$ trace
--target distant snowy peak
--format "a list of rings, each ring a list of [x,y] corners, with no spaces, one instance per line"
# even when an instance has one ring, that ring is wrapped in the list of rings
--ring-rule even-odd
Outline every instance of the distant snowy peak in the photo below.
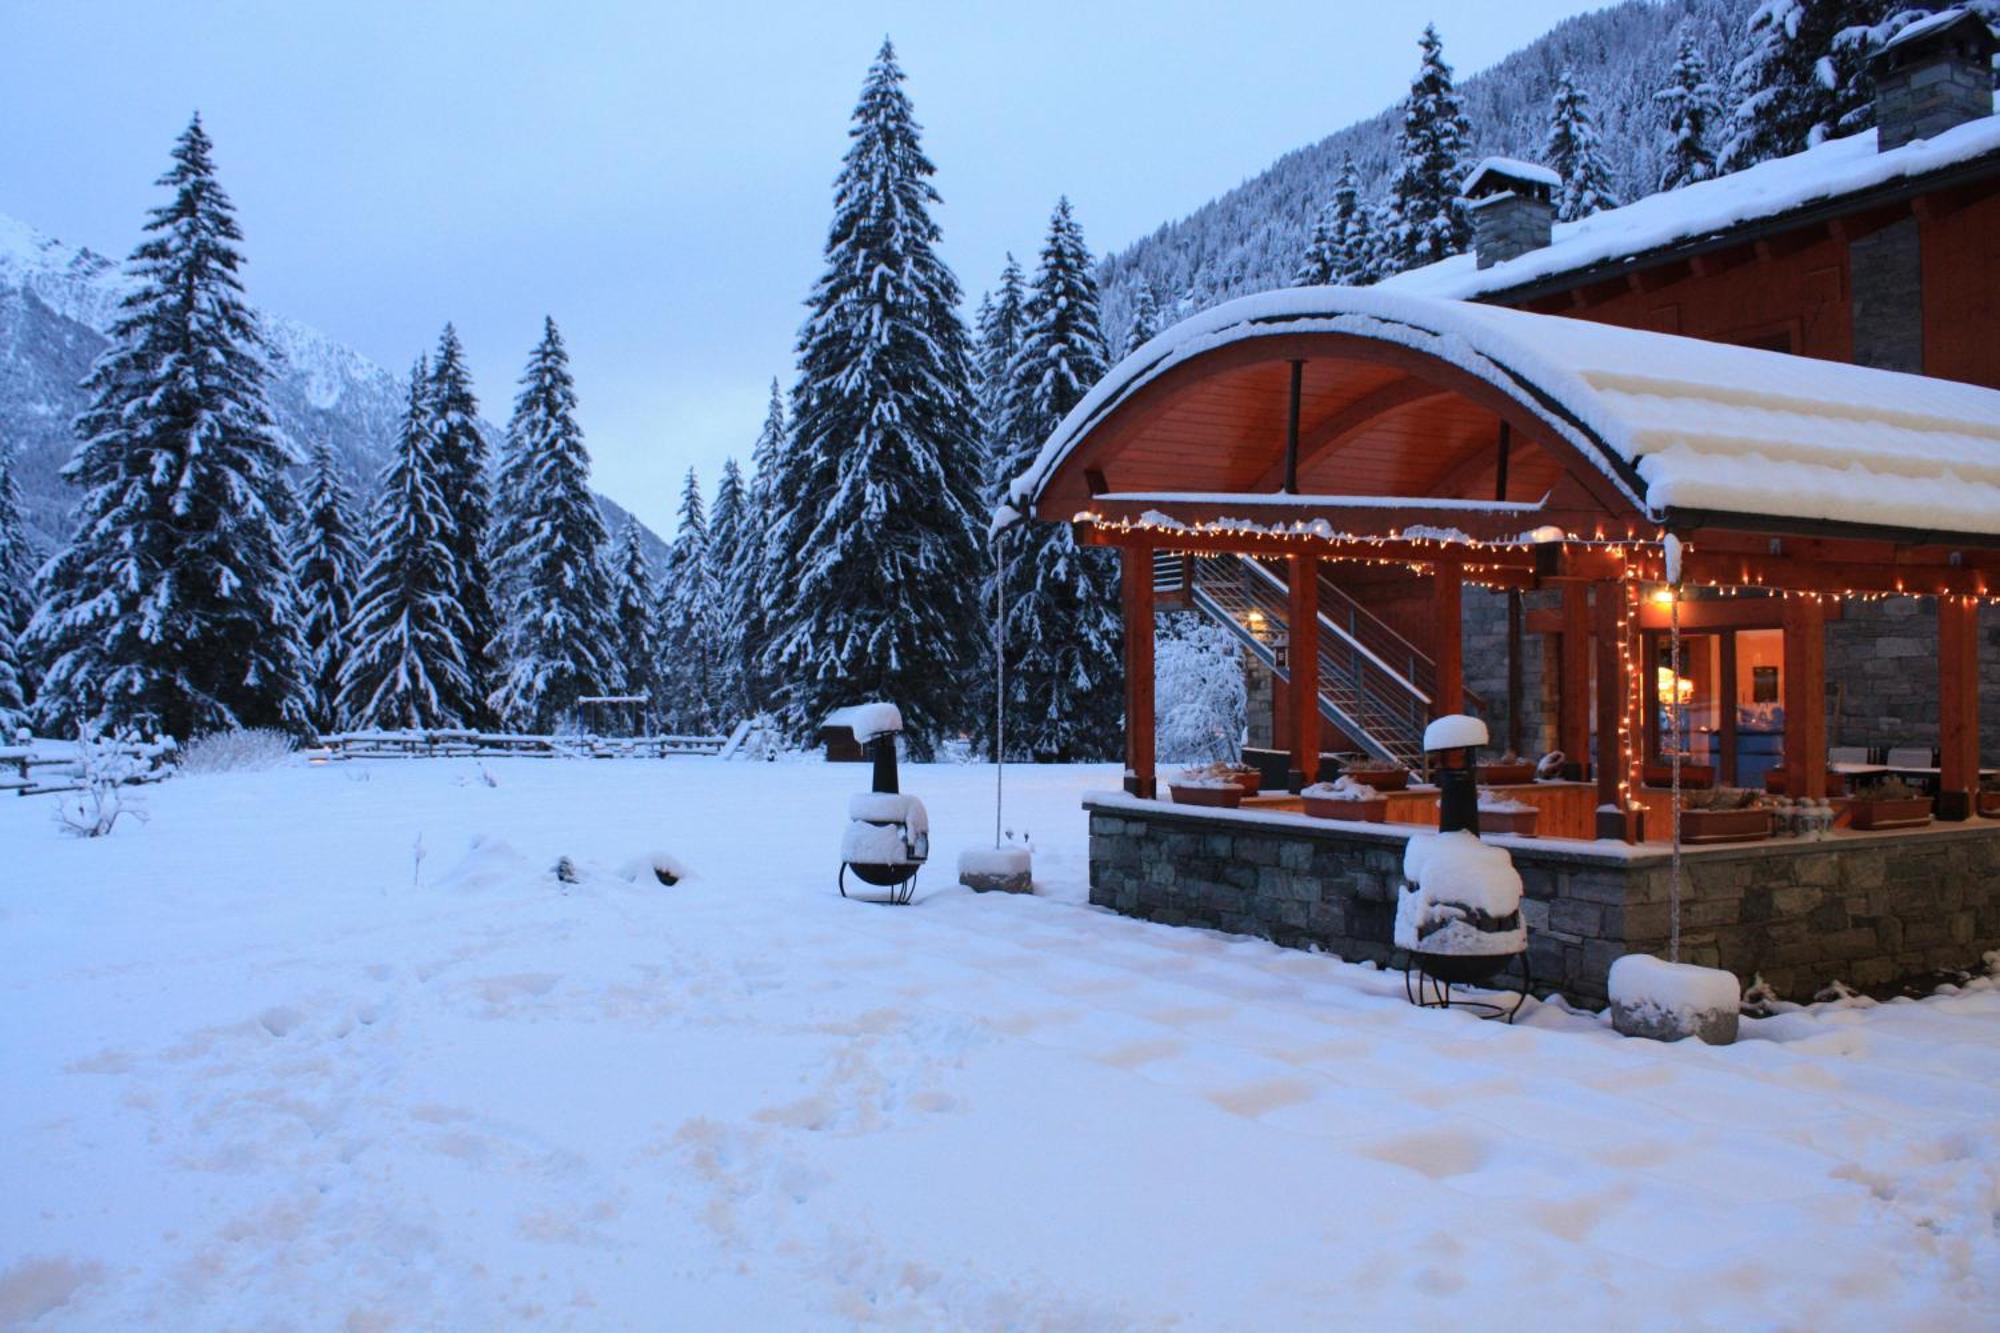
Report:
[[[87,248],[70,246],[4,214],[0,214],[0,286],[29,291],[56,313],[104,334],[109,330],[127,288],[118,263]]]

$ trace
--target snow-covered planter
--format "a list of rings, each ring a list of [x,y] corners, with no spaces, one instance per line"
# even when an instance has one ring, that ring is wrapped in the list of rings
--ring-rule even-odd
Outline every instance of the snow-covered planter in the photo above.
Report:
[[[1680,817],[1680,834],[1683,844],[1698,844],[1759,840],[1770,837],[1773,828],[1772,810],[1758,802],[1756,793],[1750,790],[1724,787],[1684,796]]]
[[[1012,893],[1033,893],[1031,854],[1026,846],[1012,845],[993,848],[969,848],[961,852],[958,865],[960,884],[979,892],[997,891]]]
[[[1419,957],[1425,971],[1445,981],[1473,981],[1493,974],[1510,958],[1526,951],[1527,937],[1520,911],[1523,883],[1505,849],[1481,842],[1476,834],[1464,831],[1411,836],[1404,859],[1405,886],[1398,898],[1393,943]]]
[[[1354,764],[1343,764],[1341,775],[1381,792],[1401,791],[1407,789],[1410,779],[1409,770],[1399,765],[1365,762]]]
[[[1205,779],[1222,779],[1232,782],[1241,787],[1245,795],[1256,795],[1261,789],[1262,780],[1260,770],[1252,765],[1235,762],[1219,761],[1207,764],[1184,768],[1178,781],[1189,782]]]
[[[1534,782],[1538,765],[1534,762],[1510,753],[1496,760],[1476,765],[1477,782],[1483,786],[1512,785],[1522,785]]]
[[[1169,781],[1171,798],[1175,803],[1220,808],[1237,808],[1245,795],[1244,787],[1232,778],[1184,774]]]
[[[1533,804],[1482,790],[1479,797],[1478,807],[1481,832],[1533,837],[1537,834],[1540,809]]]
[[[1313,817],[1375,823],[1386,822],[1388,801],[1378,790],[1343,774],[1333,782],[1314,783],[1301,791],[1304,812]]]
[[[1731,1044],[1737,1037],[1741,997],[1740,983],[1732,973],[1719,969],[1667,962],[1653,956],[1636,954],[1619,957],[1610,968],[1608,985],[1613,1025],[1619,1034],[1672,1042],[1692,1035],[1709,1044]]]

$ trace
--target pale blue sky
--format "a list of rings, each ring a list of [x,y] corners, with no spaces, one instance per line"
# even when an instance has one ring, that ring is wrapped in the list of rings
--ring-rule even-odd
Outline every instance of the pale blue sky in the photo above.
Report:
[[[946,256],[974,301],[1012,249],[1030,263],[1055,197],[1068,193],[1095,253],[1122,246],[1257,172],[1278,156],[1399,99],[1416,64],[1416,34],[1434,18],[1460,77],[1491,64],[1564,16],[1600,6],[1568,0],[1266,3],[718,5],[567,3],[112,3],[0,0],[0,210],[61,238],[123,258],[134,243],[173,137],[199,106],[247,234],[249,290],[259,305],[318,327],[388,367],[403,368],[451,318],[466,341],[487,415],[502,421],[544,312],[554,314],[568,338],[599,486],[666,533],[688,464],[711,486],[724,456],[747,457],[772,375],[789,384],[800,304],[816,274],[848,113],[882,34],[894,37],[938,173]]]

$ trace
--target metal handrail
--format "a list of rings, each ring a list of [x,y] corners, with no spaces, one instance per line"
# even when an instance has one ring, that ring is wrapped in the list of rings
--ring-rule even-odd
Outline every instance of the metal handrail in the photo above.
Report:
[[[1336,624],[1322,612],[1318,616],[1321,625],[1338,639],[1360,653],[1409,693],[1427,704],[1431,702],[1431,694],[1390,665],[1352,633]],[[1260,562],[1252,559],[1244,559],[1244,565],[1275,589],[1286,592],[1289,608],[1289,592],[1287,584]]]

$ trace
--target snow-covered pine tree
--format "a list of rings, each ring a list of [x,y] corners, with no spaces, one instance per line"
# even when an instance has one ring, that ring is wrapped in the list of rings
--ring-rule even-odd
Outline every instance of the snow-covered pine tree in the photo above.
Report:
[[[784,398],[776,378],[771,383],[766,416],[752,449],[744,535],[726,585],[728,600],[725,610],[738,646],[746,710],[757,714],[771,706],[772,694],[766,659],[772,618],[770,604],[778,558],[772,543],[777,505],[777,488],[788,438]]]
[[[1768,159],[1796,153],[1832,135],[1849,133],[1873,123],[1867,109],[1872,89],[1866,75],[1866,60],[1872,48],[1866,33],[1892,10],[1930,10],[1936,5],[1906,0],[1762,0],[1747,23],[1752,45],[1731,73],[1734,99],[1722,167],[1732,172]]]
[[[38,561],[27,535],[22,494],[14,475],[12,450],[0,444],[0,627],[8,634],[17,687],[24,699],[31,691],[31,683],[21,644],[35,606],[34,582]]]
[[[1458,196],[1472,133],[1434,25],[1427,25],[1419,41],[1423,58],[1403,107],[1399,160],[1391,188],[1393,227],[1386,238],[1387,264],[1396,272],[1462,252],[1470,241],[1470,225]]]
[[[1006,623],[1008,733],[1019,755],[1058,762],[1105,757],[1116,746],[1122,713],[1121,642],[1114,559],[1108,551],[1078,548],[1067,524],[1015,525],[1002,539],[1002,557],[1008,569]],[[1107,370],[1092,261],[1065,197],[1055,207],[1035,280],[1024,306],[1021,342],[1011,373],[1012,396],[1006,437],[1011,450],[1000,471],[1009,478],[1024,472],[1046,438]]]
[[[461,708],[472,687],[464,650],[470,627],[458,599],[456,559],[452,548],[451,511],[439,481],[435,409],[429,397],[432,383],[427,363],[421,358],[413,369],[408,400],[395,451],[383,471],[373,505],[369,557],[360,581],[335,710],[344,724],[361,728],[411,729],[464,727],[469,722]]]
[[[1337,258],[1337,239],[1339,224],[1335,213],[1336,201],[1331,199],[1316,214],[1306,250],[1293,281],[1294,286],[1316,286],[1331,285]]]
[[[1016,452],[1008,443],[1013,378],[1013,367],[1020,345],[1026,298],[1025,278],[1019,264],[1009,252],[996,291],[982,309],[977,329],[975,392],[979,407],[985,483],[982,495],[983,508],[989,511],[1003,501],[1005,488],[1013,477],[1005,471]]]
[[[1315,248],[1324,244],[1323,275],[1318,280],[1324,284],[1358,286],[1371,284],[1378,276],[1379,246],[1373,223],[1373,210],[1361,197],[1358,169],[1351,154],[1346,154],[1333,192],[1315,228]]]
[[[658,621],[658,598],[651,562],[645,550],[636,521],[628,517],[621,531],[615,561],[614,588],[615,601],[614,616],[618,640],[621,693],[633,696],[645,696],[648,701],[641,710],[643,731],[657,731],[667,697],[661,671],[662,652]]]
[[[1713,178],[1717,173],[1716,158],[1708,142],[1710,125],[1721,113],[1719,93],[1710,78],[1707,64],[1691,34],[1683,33],[1669,83],[1654,95],[1654,100],[1666,109],[1665,161],[1657,188],[1664,191]]]
[[[708,734],[718,726],[718,591],[706,512],[696,471],[691,467],[686,474],[674,538],[668,548],[660,612],[663,670],[669,704],[668,717],[672,730],[685,734]]]
[[[505,520],[498,562],[507,568],[511,599],[505,619],[507,640],[503,681],[490,701],[507,724],[550,733],[572,724],[578,698],[601,693],[619,680],[615,627],[610,623],[611,591],[602,556],[607,540],[602,517],[588,486],[589,459],[575,415],[576,396],[565,347],[553,318],[549,318],[522,378],[509,433],[509,456],[502,484]]]
[[[734,456],[726,459],[709,516],[709,563],[713,600],[711,612],[714,649],[714,696],[718,726],[726,727],[751,713],[747,689],[748,673],[743,622],[737,616],[743,598],[734,581],[744,568],[743,547],[756,536],[747,483]]]
[[[1617,204],[1588,93],[1577,87],[1573,74],[1565,69],[1558,78],[1550,109],[1550,125],[1543,149],[1543,161],[1564,179],[1556,198],[1558,221],[1574,221]]]
[[[0,744],[9,742],[18,730],[28,725],[29,678],[21,649],[21,640],[32,611],[33,557],[27,545],[20,491],[13,475],[12,450],[0,444]]]
[[[282,469],[291,461],[266,404],[264,343],[238,277],[241,233],[213,168],[212,145],[197,115],[175,143],[172,167],[159,181],[174,197],[154,211],[127,267],[132,282],[107,349],[84,384],[92,402],[75,423],[81,443],[63,473],[84,491],[75,535],[47,568],[28,635],[30,653],[48,666],[36,702],[44,724],[156,731],[179,738],[242,725],[306,729],[305,660],[297,623],[297,596],[283,541],[296,506]]]
[[[438,482],[450,521],[448,536],[455,564],[454,584],[469,627],[464,656],[473,691],[462,700],[448,701],[449,710],[462,714],[468,725],[483,730],[498,723],[488,698],[500,682],[492,648],[501,631],[494,606],[488,556],[492,509],[488,475],[488,447],[479,424],[478,407],[460,340],[449,322],[442,332],[432,364],[429,400],[434,416],[434,456]]]
[[[293,566],[300,596],[302,637],[307,657],[310,694],[309,719],[320,732],[336,731],[344,724],[339,710],[340,674],[347,659],[362,562],[358,545],[359,533],[347,481],[330,445],[323,438],[310,449],[302,510],[293,540]]]
[[[1141,282],[1137,290],[1127,332],[1123,355],[1129,355],[1161,331],[1161,314],[1157,300],[1150,283]]]
[[[892,46],[886,39],[866,78],[835,190],[835,212],[799,345],[799,374],[793,396],[792,437],[777,488],[779,511],[771,545],[780,562],[769,601],[775,613],[767,656],[790,732],[803,739],[834,707],[867,699],[890,699],[902,708],[907,747],[920,758],[967,724],[961,675],[978,660],[981,465],[970,340],[959,315],[960,285],[935,251],[941,234],[930,212],[939,199]]]

